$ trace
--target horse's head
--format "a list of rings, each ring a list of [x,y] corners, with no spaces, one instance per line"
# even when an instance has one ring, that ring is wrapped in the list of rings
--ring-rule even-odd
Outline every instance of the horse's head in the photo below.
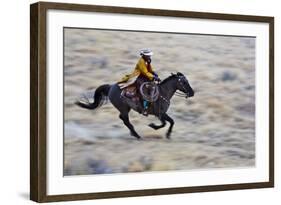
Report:
[[[187,79],[182,73],[178,72],[176,73],[178,74],[172,74],[177,80],[177,89],[181,91],[186,94],[187,97],[191,97],[194,96],[194,91],[190,85]]]

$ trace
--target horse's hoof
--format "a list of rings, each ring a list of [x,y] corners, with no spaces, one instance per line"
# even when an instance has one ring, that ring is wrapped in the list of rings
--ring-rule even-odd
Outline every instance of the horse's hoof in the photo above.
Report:
[[[141,140],[143,139],[139,136],[134,136],[137,140]]]
[[[141,139],[141,137],[137,134],[131,132],[131,134],[130,132],[131,136],[133,136],[138,139]]]
[[[171,139],[170,135],[171,137],[171,133],[167,133],[166,136],[166,138],[170,140]]]

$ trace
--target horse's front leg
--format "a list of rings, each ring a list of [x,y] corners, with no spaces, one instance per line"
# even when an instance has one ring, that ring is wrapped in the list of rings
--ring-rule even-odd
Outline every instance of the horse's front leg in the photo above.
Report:
[[[170,124],[169,128],[166,134],[166,136],[169,140],[170,138],[170,134],[171,136],[172,129],[174,125],[174,120],[166,113],[165,113],[162,115],[164,120],[169,122]]]
[[[166,121],[164,120],[162,116],[158,119],[160,119],[161,123],[160,125],[157,125],[153,123],[150,123],[148,126],[156,130],[157,130],[164,127],[166,125]]]
[[[131,134],[132,135],[138,139],[139,139],[141,138],[135,130],[132,124],[130,123],[128,113],[126,114],[120,114],[119,117],[128,128],[130,130]]]

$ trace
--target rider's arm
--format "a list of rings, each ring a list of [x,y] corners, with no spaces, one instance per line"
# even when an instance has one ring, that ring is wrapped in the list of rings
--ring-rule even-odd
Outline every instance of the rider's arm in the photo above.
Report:
[[[138,66],[139,71],[144,75],[151,80],[153,80],[154,76],[153,74],[148,71],[146,65],[144,61],[139,61]]]
[[[151,65],[151,68],[152,72],[151,72],[153,75],[154,79],[158,79],[159,78],[157,73],[155,72],[153,67]]]

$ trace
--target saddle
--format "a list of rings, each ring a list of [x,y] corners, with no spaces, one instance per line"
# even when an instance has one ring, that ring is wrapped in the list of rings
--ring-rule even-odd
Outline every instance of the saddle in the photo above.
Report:
[[[137,88],[135,84],[133,84],[129,86],[122,89],[121,96],[127,98],[131,99],[133,101],[139,101],[140,99],[140,95],[138,95],[137,90]]]
[[[139,89],[138,86],[134,83],[122,89],[121,96],[125,102],[129,104],[130,106],[131,107],[141,113],[143,109],[143,105],[142,101],[145,100],[152,103],[153,102],[154,102],[158,99],[159,95],[159,89],[157,85],[153,82],[145,82],[140,85]]]

